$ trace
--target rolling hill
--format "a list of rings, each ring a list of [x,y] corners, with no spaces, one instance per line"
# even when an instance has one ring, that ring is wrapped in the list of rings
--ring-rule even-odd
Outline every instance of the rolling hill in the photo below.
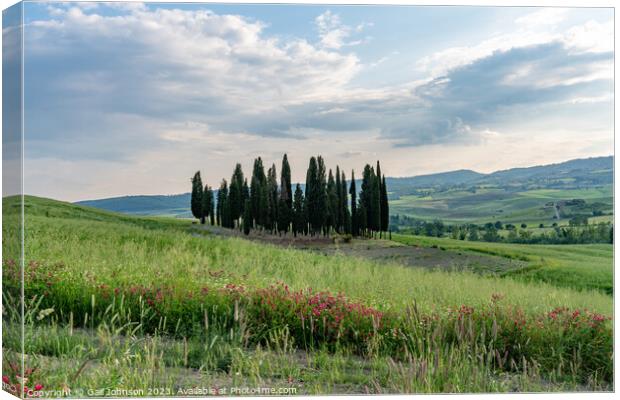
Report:
[[[76,204],[98,208],[110,211],[136,215],[167,215],[179,217],[191,217],[189,206],[190,202],[190,193],[173,195],[149,195],[127,196],[110,198],[95,200],[89,200],[77,202]]]
[[[409,177],[387,177],[386,182],[390,192],[392,214],[398,213],[425,220],[440,219],[450,222],[480,222],[495,219],[518,222],[547,222],[552,220],[555,213],[549,204],[556,201],[563,201],[578,198],[594,203],[594,208],[605,213],[611,213],[613,198],[612,188],[613,180],[613,156],[571,160],[561,163],[523,168],[516,168],[484,174],[469,170],[461,170]],[[190,219],[190,193],[173,195],[129,196],[83,201],[75,203],[112,211],[136,215],[164,215]]]

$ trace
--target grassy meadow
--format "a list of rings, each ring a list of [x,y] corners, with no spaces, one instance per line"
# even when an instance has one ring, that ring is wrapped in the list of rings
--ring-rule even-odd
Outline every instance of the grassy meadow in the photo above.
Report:
[[[613,246],[608,244],[552,245],[531,245],[523,244],[464,241],[447,238],[438,238],[423,236],[416,236],[392,234],[393,240],[400,243],[417,246],[434,246],[453,251],[473,252],[496,255],[510,259],[526,261],[528,265],[522,269],[514,271],[509,271],[504,275],[510,275],[514,278],[532,282],[545,282],[555,286],[567,287],[582,290],[595,290],[602,291],[610,295],[613,293]]]
[[[502,245],[394,235],[394,241],[415,246],[442,246],[448,251],[472,251],[522,259],[534,265],[518,274],[483,275],[469,271],[453,272],[411,267],[341,254],[327,255],[213,235],[184,219],[132,217],[40,198],[25,197],[26,361],[31,380],[47,390],[115,389],[143,389],[145,395],[188,395],[182,391],[194,386],[225,387],[252,385],[288,388],[296,393],[365,393],[607,390],[611,389],[612,343],[610,320],[613,309],[612,297],[607,293],[612,284],[611,245],[566,246]],[[14,241],[3,241],[4,316],[5,376],[15,367],[20,352],[16,295],[19,285],[18,262],[5,256],[18,253]],[[6,219],[18,209],[16,199],[3,199],[3,212]],[[13,225],[3,225],[3,239],[15,234]]]

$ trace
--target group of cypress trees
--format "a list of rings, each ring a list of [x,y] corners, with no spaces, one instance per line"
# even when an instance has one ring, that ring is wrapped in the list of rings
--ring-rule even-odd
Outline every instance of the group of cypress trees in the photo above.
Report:
[[[360,192],[357,191],[354,173],[352,170],[350,187],[348,186],[345,174],[337,165],[335,175],[331,169],[327,170],[322,156],[311,157],[306,175],[305,192],[298,182],[292,191],[290,164],[285,153],[282,161],[280,179],[278,183],[275,163],[266,172],[261,157],[255,158],[249,186],[240,164],[236,164],[230,183],[223,179],[214,202],[213,190],[207,185],[203,187],[200,172],[196,172],[192,180],[191,206],[192,214],[204,224],[208,217],[211,224],[229,228],[240,228],[248,235],[253,228],[279,234],[290,232],[294,235],[328,235],[333,232],[355,236],[373,236],[375,232],[387,232],[389,224],[389,208],[385,176],[381,174],[380,164],[377,160],[376,169],[367,164],[364,169]]]

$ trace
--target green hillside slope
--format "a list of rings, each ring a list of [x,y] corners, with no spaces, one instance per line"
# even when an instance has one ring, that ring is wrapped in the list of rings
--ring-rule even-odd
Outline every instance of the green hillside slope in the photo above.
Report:
[[[613,311],[612,297],[600,292],[557,287],[553,284],[463,272],[434,271],[342,254],[329,255],[208,234],[186,219],[134,217],[28,196],[26,200],[25,230],[26,366],[36,370],[29,379],[45,383],[46,389],[61,390],[69,381],[72,388],[113,387],[122,384],[148,392],[149,387],[175,388],[163,395],[174,395],[179,387],[254,385],[282,385],[299,389],[299,393],[333,393],[335,388],[344,388],[348,393],[529,391],[536,390],[599,390],[609,387],[612,375],[612,337],[608,317]],[[19,254],[16,242],[6,239],[18,236],[17,226],[3,223],[3,317],[4,369],[17,359],[21,350],[19,299],[19,265],[6,255]],[[3,219],[8,219],[20,209],[17,198],[3,199]],[[496,354],[506,354],[506,361],[496,361]],[[563,361],[576,367],[558,368]]]

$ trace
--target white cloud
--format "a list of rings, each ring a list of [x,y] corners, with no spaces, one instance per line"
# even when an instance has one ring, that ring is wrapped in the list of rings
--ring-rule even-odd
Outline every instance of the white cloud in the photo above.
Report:
[[[472,63],[476,60],[489,56],[496,52],[506,51],[510,49],[538,45],[555,41],[561,42],[569,49],[576,52],[613,52],[613,20],[602,23],[592,20],[580,25],[574,26],[564,32],[557,32],[555,25],[565,19],[569,9],[555,8],[544,8],[519,18],[515,21],[518,27],[515,31],[508,33],[501,33],[481,42],[472,45],[451,47],[421,58],[416,65],[419,70],[429,73],[436,77],[446,74],[449,70]]]
[[[329,49],[339,49],[345,46],[354,46],[362,44],[370,40],[370,37],[356,40],[348,40],[353,33],[360,33],[368,27],[372,27],[373,23],[364,22],[359,24],[354,28],[342,23],[339,15],[328,10],[315,18],[315,25],[319,35],[321,47]]]
[[[505,34],[501,34],[471,46],[461,46],[453,47],[436,52],[429,56],[421,58],[417,63],[417,68],[434,76],[440,76],[446,74],[449,70],[472,63],[474,61],[491,55],[495,52],[502,51],[506,51],[512,48],[529,46],[546,43],[559,39],[559,35],[546,32],[523,31],[514,33]]]
[[[51,47],[44,51],[58,50],[68,52],[76,45],[91,46],[131,68],[123,59],[127,58],[151,64],[158,75],[146,77],[138,69],[125,71],[136,75],[134,79],[155,81],[165,96],[199,96],[205,86],[223,99],[259,111],[267,104],[273,105],[282,104],[294,99],[325,97],[349,82],[360,68],[359,61],[354,55],[347,55],[316,47],[301,38],[284,41],[263,34],[264,24],[235,15],[219,15],[209,11],[185,11],[181,10],[132,8],[126,16],[105,16],[72,7],[56,11],[59,18],[33,24],[32,38],[38,37]],[[107,49],[97,45],[105,39],[111,44]],[[45,30],[45,35],[37,36],[37,30]],[[39,48],[33,42],[33,52]]]
[[[576,26],[568,30],[564,37],[566,45],[576,50],[586,52],[613,52],[614,34],[613,20],[601,23],[591,20],[582,25]]]
[[[518,18],[514,23],[530,28],[542,26],[555,25],[565,20],[569,10],[565,8],[543,8]]]
[[[577,117],[577,110],[595,103],[604,113],[610,100],[611,58],[608,52],[612,25],[592,22],[559,33],[545,25],[494,36],[482,42],[440,50],[417,63],[425,78],[377,88],[355,86],[354,79],[363,66],[353,49],[355,35],[371,23],[345,26],[339,16],[328,11],[315,19],[320,41],[268,34],[263,22],[236,15],[224,15],[205,10],[177,10],[143,6],[106,14],[98,9],[86,10],[70,6],[56,8],[49,20],[33,21],[26,31],[28,68],[30,88],[37,96],[26,96],[29,114],[38,116],[28,120],[29,155],[37,171],[60,169],[57,176],[28,177],[33,187],[55,197],[73,199],[131,193],[185,192],[188,178],[199,167],[214,184],[233,169],[235,162],[261,155],[267,164],[278,162],[283,152],[290,151],[299,174],[311,154],[322,153],[329,159],[347,158],[341,166],[348,170],[379,157],[393,176],[434,171],[429,157],[443,157],[447,167],[465,168],[459,151],[472,155],[489,154],[493,146],[508,146],[506,152],[531,151],[529,144],[508,143],[505,138],[515,121],[526,118],[532,122],[524,131],[533,132],[543,125],[545,133],[573,123],[575,119],[600,121],[591,115]],[[88,187],[74,174],[77,169],[94,182],[107,182]],[[603,149],[606,123],[603,119],[595,136]],[[571,113],[551,121],[549,116],[564,110],[558,107],[571,107]],[[388,60],[384,57],[363,65],[370,69]],[[400,61],[398,49],[389,54],[390,60]],[[590,128],[579,124],[580,134]]]

